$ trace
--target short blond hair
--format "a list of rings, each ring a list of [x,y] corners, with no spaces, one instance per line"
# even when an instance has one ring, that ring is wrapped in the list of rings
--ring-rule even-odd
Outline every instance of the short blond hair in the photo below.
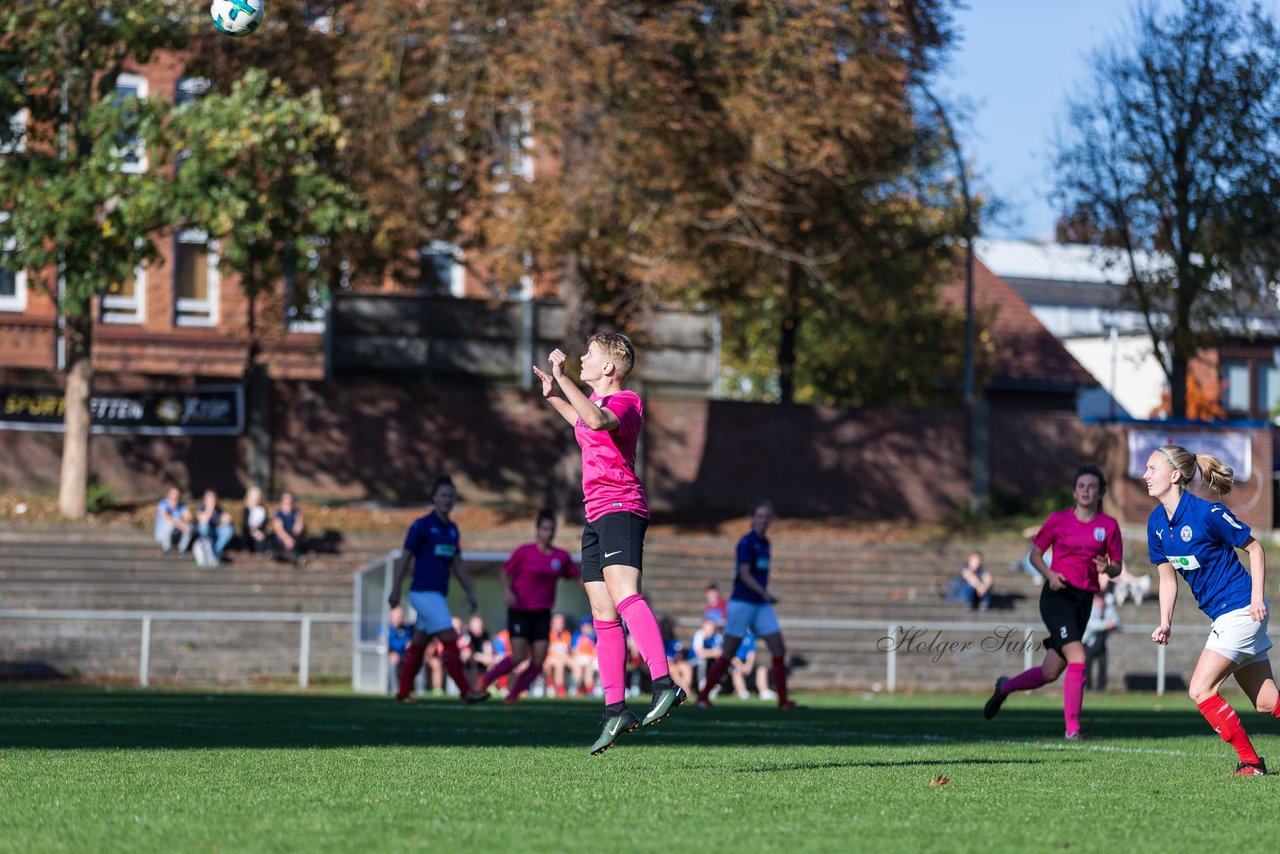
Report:
[[[596,343],[614,365],[619,379],[627,378],[635,363],[635,350],[633,344],[626,335],[619,333],[602,333],[593,334],[588,341],[588,347]]]

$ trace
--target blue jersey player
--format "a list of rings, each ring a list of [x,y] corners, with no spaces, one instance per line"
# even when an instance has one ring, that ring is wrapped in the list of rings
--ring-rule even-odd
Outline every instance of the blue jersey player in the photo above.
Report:
[[[751,529],[737,544],[734,587],[728,606],[723,653],[711,667],[697,701],[699,707],[710,707],[709,692],[717,685],[732,661],[746,634],[751,631],[766,642],[772,655],[772,669],[779,708],[794,708],[796,704],[788,698],[786,679],[786,650],[774,608],[777,598],[767,590],[771,565],[770,543],[765,534],[774,519],[773,505],[767,501],[761,501],[753,508]]]
[[[1160,624],[1151,635],[1156,644],[1168,643],[1178,588],[1177,575],[1182,575],[1202,611],[1213,620],[1209,637],[1192,675],[1188,692],[1212,728],[1237,751],[1239,762],[1235,773],[1240,776],[1266,775],[1265,763],[1254,749],[1235,710],[1220,694],[1221,685],[1232,675],[1258,711],[1280,717],[1279,694],[1267,653],[1272,644],[1267,634],[1268,606],[1264,597],[1265,559],[1262,545],[1251,535],[1250,529],[1220,503],[1207,501],[1186,491],[1198,471],[1204,484],[1221,495],[1227,494],[1233,486],[1233,469],[1212,456],[1192,453],[1177,445],[1158,448],[1149,456],[1144,476],[1149,494],[1160,503],[1149,516],[1147,530],[1150,559],[1159,571]],[[1243,549],[1249,557],[1249,570],[1240,563],[1235,549]]]
[[[413,684],[431,638],[436,638],[441,643],[441,656],[445,669],[458,686],[463,700],[470,703],[489,699],[487,691],[471,688],[464,673],[457,643],[458,638],[447,603],[447,594],[450,574],[456,575],[467,597],[473,613],[477,610],[478,601],[461,555],[458,527],[449,519],[456,502],[456,489],[449,476],[441,476],[434,484],[431,492],[432,512],[416,520],[409,529],[402,552],[395,565],[394,578],[388,602],[393,609],[399,604],[405,575],[413,568],[409,599],[417,614],[414,632],[402,657],[399,688],[395,699],[400,702],[413,702],[411,695]]]

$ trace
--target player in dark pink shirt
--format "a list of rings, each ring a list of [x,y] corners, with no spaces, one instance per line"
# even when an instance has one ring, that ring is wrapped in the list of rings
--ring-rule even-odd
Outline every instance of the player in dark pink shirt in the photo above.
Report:
[[[1020,690],[1031,690],[1056,680],[1066,671],[1063,689],[1065,738],[1078,741],[1081,737],[1079,721],[1085,677],[1085,655],[1082,638],[1092,608],[1093,594],[1100,589],[1099,578],[1104,571],[1111,579],[1119,575],[1123,556],[1123,541],[1116,519],[1099,511],[1106,488],[1105,476],[1097,466],[1087,465],[1078,469],[1074,482],[1075,507],[1051,514],[1034,537],[1030,562],[1045,578],[1040,601],[1040,613],[1049,631],[1044,662],[1012,678],[1000,677],[983,711],[986,719],[994,718],[1009,693]],[[1045,562],[1044,553],[1052,548],[1052,568]]]
[[[494,664],[481,678],[478,685],[483,690],[527,659],[528,665],[509,690],[505,703],[514,703],[541,673],[548,650],[551,614],[555,602],[557,582],[562,578],[580,578],[581,574],[568,552],[551,545],[557,528],[554,514],[544,510],[539,513],[536,524],[536,542],[519,546],[505,562],[501,576],[508,610],[508,626],[512,652]]]
[[[581,380],[592,390],[589,397],[564,372],[565,354],[557,348],[549,356],[551,374],[532,366],[542,385],[543,396],[572,427],[582,452],[583,485],[586,522],[582,543],[582,575],[597,634],[597,658],[606,705],[602,733],[590,749],[593,755],[608,749],[621,734],[659,722],[688,697],[669,677],[663,638],[651,609],[638,592],[642,567],[643,541],[649,517],[644,488],[635,470],[636,448],[641,432],[644,405],[637,394],[622,387],[635,362],[635,349],[626,335],[600,332],[589,339],[586,353],[581,358]],[[652,706],[641,720],[625,704],[625,669],[627,650],[623,621],[650,671],[654,686]],[[564,397],[553,395],[557,385]]]

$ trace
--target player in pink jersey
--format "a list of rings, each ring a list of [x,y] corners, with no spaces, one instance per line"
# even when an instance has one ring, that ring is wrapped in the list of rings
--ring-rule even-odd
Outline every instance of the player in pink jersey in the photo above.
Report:
[[[1074,483],[1075,506],[1050,515],[1033,539],[1030,562],[1045,578],[1040,600],[1040,613],[1049,631],[1043,664],[1011,678],[1001,676],[983,710],[987,720],[995,717],[1010,692],[1034,689],[1058,679],[1066,671],[1063,687],[1065,739],[1081,740],[1079,720],[1085,679],[1085,654],[1082,639],[1092,607],[1093,593],[1099,590],[1099,577],[1104,572],[1112,579],[1120,574],[1124,546],[1116,519],[1100,512],[1101,500],[1106,491],[1106,479],[1098,467],[1086,464],[1077,471]],[[1052,548],[1052,568],[1045,562],[1044,553]]]
[[[592,390],[589,397],[564,372],[565,354],[558,349],[549,354],[550,374],[533,365],[545,398],[571,426],[582,452],[583,485],[586,520],[582,543],[582,575],[597,634],[597,658],[606,705],[601,735],[590,749],[593,756],[610,748],[621,734],[659,722],[688,697],[670,678],[662,636],[652,610],[639,593],[644,537],[649,517],[645,492],[634,465],[643,416],[643,404],[637,394],[622,387],[635,362],[635,349],[626,335],[600,332],[589,339],[586,353],[581,358],[581,380]],[[625,704],[625,670],[627,650],[623,621],[650,671],[653,684],[653,703],[641,720]],[[553,395],[557,385],[564,397]]]
[[[580,572],[567,551],[551,546],[557,528],[554,514],[544,510],[538,514],[536,525],[536,542],[520,546],[510,556],[504,565],[501,577],[508,609],[508,628],[512,643],[510,652],[481,677],[478,684],[482,691],[526,659],[529,663],[509,691],[505,703],[515,703],[541,673],[548,650],[551,614],[555,602],[557,581],[562,578],[580,578]]]

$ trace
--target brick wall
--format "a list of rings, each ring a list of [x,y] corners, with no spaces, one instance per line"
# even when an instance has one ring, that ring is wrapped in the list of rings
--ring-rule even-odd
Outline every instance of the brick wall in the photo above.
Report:
[[[812,407],[650,397],[639,459],[653,509],[662,515],[741,516],[752,501],[768,496],[787,516],[939,520],[967,505],[969,476],[965,419],[960,410]],[[469,500],[529,506],[548,504],[574,514],[581,506],[579,455],[569,427],[537,395],[514,390],[405,381],[346,380],[331,382],[274,382],[271,390],[274,487],[316,497],[422,502],[432,481],[441,471],[451,473]],[[1127,523],[1142,525],[1153,506],[1140,480],[1126,477],[1128,425],[1089,425],[1068,414],[995,410],[991,422],[993,489],[1026,500],[1066,487],[1078,464],[1101,464],[1112,485],[1103,508]],[[246,439],[239,437],[94,436],[91,442],[92,471],[125,498],[151,498],[171,481],[190,491],[210,486],[237,498],[245,487]],[[56,493],[62,434],[0,431],[0,490]],[[1252,431],[1254,478],[1239,485],[1227,502],[1253,528],[1272,528],[1272,440],[1267,427]],[[35,371],[0,371],[0,381],[12,384],[55,386],[59,379]],[[155,389],[153,379],[103,374],[98,379],[100,389]]]

